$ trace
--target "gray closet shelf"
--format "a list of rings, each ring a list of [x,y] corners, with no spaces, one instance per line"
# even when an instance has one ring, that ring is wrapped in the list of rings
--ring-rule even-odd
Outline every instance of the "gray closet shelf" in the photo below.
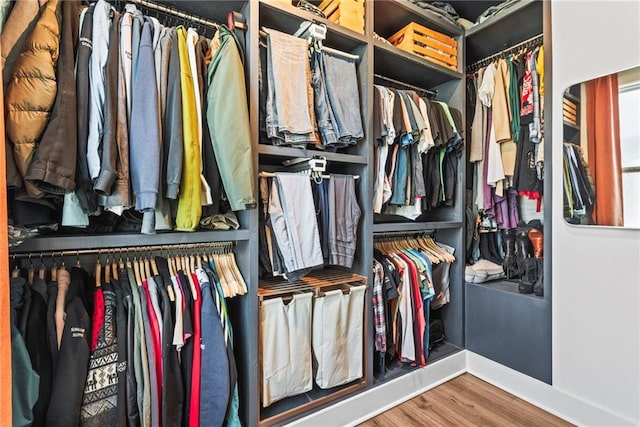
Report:
[[[428,230],[449,229],[453,229],[462,227],[462,222],[458,221],[436,221],[432,222],[411,222],[401,223],[395,222],[373,224],[373,233],[400,232],[407,231],[408,232]]]
[[[350,51],[369,42],[366,35],[355,32],[304,10],[286,4],[280,1],[276,1],[260,0],[260,5],[259,9],[261,26],[263,26],[291,34],[295,33],[303,21],[310,21],[327,26],[327,37],[324,43],[328,46],[341,50]]]
[[[374,48],[374,63],[375,73],[421,87],[429,89],[452,80],[460,80],[464,77],[462,73],[453,71],[422,58],[376,40],[373,42]]]
[[[328,162],[355,164],[366,165],[368,162],[368,157],[361,155],[349,154],[341,152],[326,152],[321,150],[305,149],[281,146],[277,146],[264,144],[258,144],[258,153],[263,157],[294,158],[305,157],[322,156],[326,158]]]
[[[84,249],[106,249],[133,246],[166,245],[229,241],[244,241],[250,239],[250,231],[245,229],[240,230],[218,231],[198,231],[190,233],[172,232],[160,233],[153,235],[145,235],[137,233],[116,233],[104,235],[44,236],[25,240],[21,245],[11,249],[11,253],[44,252]]]

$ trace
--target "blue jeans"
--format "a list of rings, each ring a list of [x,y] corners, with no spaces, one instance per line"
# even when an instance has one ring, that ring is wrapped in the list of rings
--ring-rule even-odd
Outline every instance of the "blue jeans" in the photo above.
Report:
[[[364,137],[360,112],[360,105],[357,78],[355,64],[353,60],[331,54],[326,52],[322,52],[323,62],[324,79],[331,108],[335,117],[335,122],[337,126],[339,139],[353,145],[360,139]]]
[[[311,75],[309,66],[306,40],[273,30],[269,30],[267,58],[267,75],[268,89],[266,105],[266,128],[268,136],[277,144],[304,144],[315,141],[314,136],[315,123],[311,120],[312,116],[309,90]]]

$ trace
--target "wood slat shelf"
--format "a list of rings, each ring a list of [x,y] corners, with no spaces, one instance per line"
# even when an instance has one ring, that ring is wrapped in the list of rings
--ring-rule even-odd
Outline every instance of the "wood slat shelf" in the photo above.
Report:
[[[328,287],[333,287],[348,284],[358,283],[363,284],[367,282],[366,277],[351,272],[328,268],[314,271],[297,281],[290,283],[283,278],[263,279],[259,281],[258,295],[260,299],[282,295],[303,291],[314,291]]]

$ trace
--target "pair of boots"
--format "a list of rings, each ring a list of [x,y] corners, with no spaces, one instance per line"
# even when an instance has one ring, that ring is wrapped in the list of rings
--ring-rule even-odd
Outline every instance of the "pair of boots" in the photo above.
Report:
[[[534,223],[532,222],[527,225],[521,225],[516,229],[511,229],[503,231],[503,239],[505,254],[503,268],[508,279],[520,279],[519,292],[528,294],[533,293],[540,296],[543,296],[543,286],[542,282],[543,272],[543,233],[535,226],[542,227],[539,222]]]
[[[500,265],[503,263],[503,259],[498,248],[495,232],[479,232],[479,246],[481,257],[498,265]]]

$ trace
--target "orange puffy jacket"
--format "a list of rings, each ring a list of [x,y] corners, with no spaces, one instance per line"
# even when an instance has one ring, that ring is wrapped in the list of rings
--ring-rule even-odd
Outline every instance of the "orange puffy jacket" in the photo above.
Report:
[[[59,54],[60,29],[59,10],[60,0],[49,0],[41,12],[33,31],[28,37],[15,63],[5,96],[6,134],[9,140],[13,143],[16,165],[20,173],[24,178],[37,145],[47,124],[57,94],[56,67]],[[43,192],[25,181],[26,193],[32,197],[42,197]]]

